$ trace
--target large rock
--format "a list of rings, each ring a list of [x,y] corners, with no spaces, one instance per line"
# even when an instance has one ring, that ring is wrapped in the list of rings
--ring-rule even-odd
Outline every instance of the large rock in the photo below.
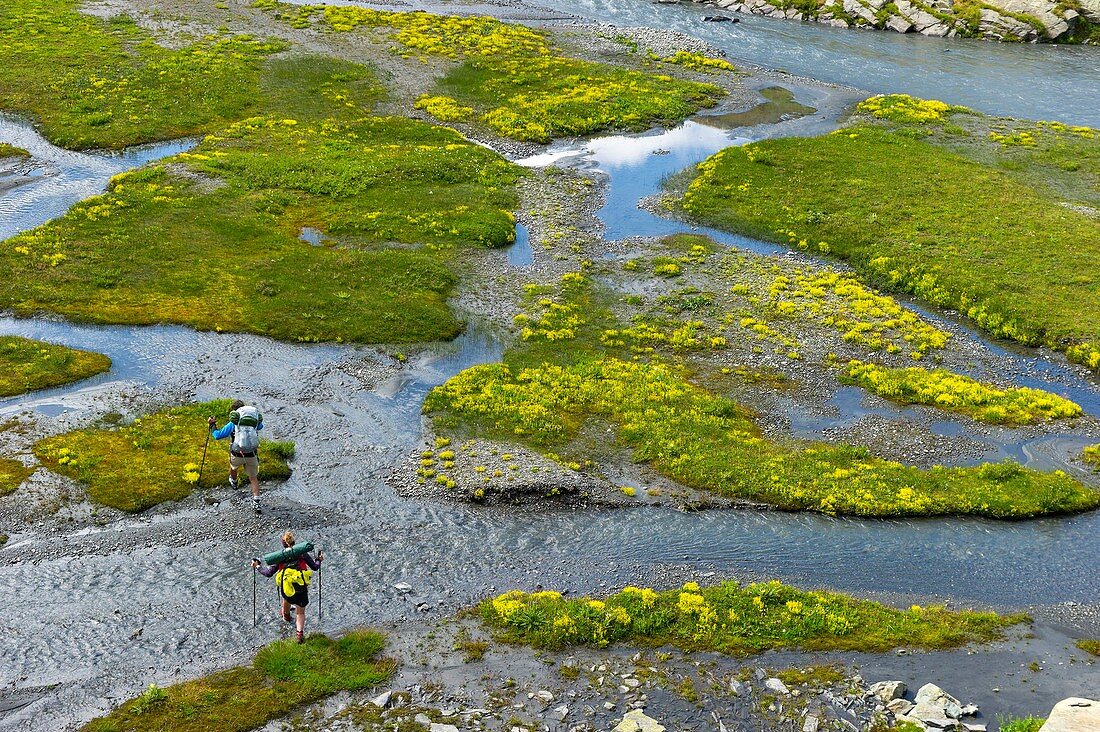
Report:
[[[1100,0],[1080,0],[1080,12],[1085,18],[1094,23],[1100,23]]]
[[[620,722],[614,729],[613,732],[665,732],[665,727],[659,724],[656,720],[649,717],[640,710],[635,709],[627,713]]]
[[[907,711],[904,716],[917,720],[926,728],[931,728],[943,730],[954,730],[959,728],[959,718],[963,716],[963,709],[960,701],[934,684],[926,684],[919,689],[914,699],[914,707]]]
[[[1100,728],[1100,701],[1071,697],[1057,703],[1052,710],[1040,732],[1097,732]]]
[[[790,691],[780,679],[776,678],[769,678],[764,681],[765,688],[772,693],[785,696],[790,695]]]
[[[887,19],[885,24],[887,28],[899,33],[906,33],[913,29],[913,24],[903,17],[896,15],[890,15]]]
[[[870,685],[870,691],[886,702],[903,697],[907,690],[907,685],[901,681],[885,681],[876,683]]]
[[[862,18],[869,23],[874,24],[877,19],[874,11],[870,7],[860,0],[843,0],[843,10],[850,15]]]
[[[1013,39],[1028,41],[1037,40],[1038,34],[1035,28],[1029,24],[1011,17],[1003,15],[995,10],[988,8],[980,9],[979,30],[983,36],[1000,40]]]

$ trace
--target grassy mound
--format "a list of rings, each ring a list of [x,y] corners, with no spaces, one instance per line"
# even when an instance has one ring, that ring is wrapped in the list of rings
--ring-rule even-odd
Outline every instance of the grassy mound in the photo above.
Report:
[[[25,158],[30,156],[26,150],[6,143],[0,143],[0,159],[15,158]]]
[[[1001,616],[991,612],[949,611],[941,607],[913,606],[906,611],[832,592],[805,591],[774,581],[743,586],[731,581],[705,588],[690,582],[679,589],[659,592],[630,586],[621,592],[601,599],[567,599],[552,591],[529,594],[514,590],[479,605],[482,621],[502,631],[505,639],[546,649],[581,644],[602,647],[618,641],[652,646],[675,645],[688,650],[706,650],[741,655],[777,648],[800,648],[810,650],[846,650],[882,652],[899,646],[938,649],[1001,638],[1006,627],[1028,620],[1025,615]]]
[[[221,417],[228,413],[231,400],[216,400],[171,408],[145,416],[126,426],[85,428],[40,440],[34,447],[36,457],[49,469],[85,484],[90,498],[99,503],[126,511],[137,512],[166,501],[183,499],[196,487],[213,487],[224,483],[227,470],[227,444],[211,442],[201,477],[199,471],[208,432],[206,418],[211,415]],[[291,476],[287,461],[294,455],[294,444],[260,441],[260,481],[283,481]]]
[[[429,392],[423,407],[441,430],[521,443],[558,459],[565,451],[574,463],[583,463],[591,446],[584,437],[586,424],[607,425],[598,434],[616,434],[618,442],[661,473],[685,485],[767,503],[786,509],[863,516],[975,515],[1011,519],[1088,510],[1100,506],[1100,494],[1061,472],[1041,473],[1010,462],[970,467],[922,469],[873,456],[867,449],[852,446],[767,439],[761,435],[751,413],[732,400],[696,385],[688,378],[692,368],[674,364],[673,356],[725,348],[725,336],[711,333],[702,321],[635,320],[626,327],[608,310],[606,294],[582,274],[566,274],[558,298],[533,285],[529,312],[516,317],[522,328],[522,344],[506,353],[504,363],[474,366]],[[434,476],[446,484],[448,475]]]
[[[29,468],[23,465],[20,461],[4,458],[0,458],[0,496],[6,495],[15,491],[33,472],[33,468]]]
[[[108,370],[112,361],[104,355],[15,336],[0,336],[0,397],[7,397],[35,390],[59,386],[81,380]]]
[[[889,368],[852,359],[842,370],[841,383],[855,384],[898,403],[928,405],[967,415],[979,421],[994,424],[1023,425],[1053,419],[1079,417],[1082,413],[1080,406],[1069,400],[1040,389],[1026,388],[999,389],[970,378],[941,369],[930,370],[918,367],[900,368]]]
[[[302,646],[292,641],[276,641],[260,650],[251,666],[234,668],[162,689],[155,686],[105,716],[89,722],[82,729],[88,732],[195,732],[216,729],[223,732],[245,732],[286,715],[295,708],[340,691],[353,691],[374,686],[392,676],[393,663],[379,658],[385,642],[383,635],[368,631],[352,631],[336,641],[323,635],[311,635]]]
[[[440,57],[462,62],[439,83],[439,96],[424,96],[418,105],[443,122],[475,121],[508,138],[546,143],[556,137],[591,134],[605,129],[644,129],[655,124],[678,122],[702,108],[713,106],[726,93],[720,87],[612,65],[569,58],[557,51],[544,32],[486,17],[437,16],[425,13],[399,13],[354,7],[288,6],[269,0],[259,0],[255,5],[280,13],[298,28],[317,24],[340,33],[360,29],[378,29],[392,36],[398,53],[407,57]],[[664,63],[713,72],[734,70],[728,62],[682,51],[667,59],[645,59],[644,64]]]
[[[823,137],[770,140],[722,151],[700,165],[680,204],[689,216],[714,226],[843,257],[862,273],[890,287],[911,293],[933,304],[960,311],[993,334],[1033,345],[1044,343],[1067,351],[1071,358],[1100,369],[1100,308],[1094,273],[1100,269],[1100,221],[1062,203],[1095,204],[1096,190],[1087,183],[1100,167],[1100,136],[1095,131],[1050,123],[983,133],[979,127],[991,121],[936,103],[875,98],[865,108],[867,121]],[[1048,177],[1039,184],[1028,171],[1038,165]],[[958,115],[971,129],[952,121]]]
[[[126,15],[104,20],[78,12],[78,0],[6,0],[0,7],[0,65],[5,69],[0,81],[0,108],[25,114],[38,120],[43,135],[56,144],[69,148],[118,147],[211,131],[230,121],[246,116],[259,101],[261,68],[266,57],[285,48],[283,43],[258,41],[246,36],[206,38],[177,50],[159,46]]]
[[[409,342],[455,337],[461,328],[445,302],[456,280],[448,265],[459,245],[499,246],[513,241],[516,167],[452,131],[409,119],[365,117],[380,92],[375,76],[363,66],[319,57],[297,57],[270,62],[262,76],[264,114],[228,125],[194,150],[157,165],[116,177],[105,194],[78,204],[64,216],[0,245],[0,269],[8,273],[11,284],[0,297],[0,305],[23,315],[46,309],[76,320],[126,324],[180,323],[197,328],[254,332],[285,340],[343,340],[367,342]],[[311,246],[297,237],[304,226],[316,227],[329,238],[325,246]]]
[[[1076,642],[1077,647],[1094,656],[1100,656],[1100,639],[1081,639]]]

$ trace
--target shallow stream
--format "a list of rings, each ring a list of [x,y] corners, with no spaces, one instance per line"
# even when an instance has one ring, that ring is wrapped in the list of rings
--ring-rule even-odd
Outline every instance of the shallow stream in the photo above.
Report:
[[[1009,607],[1095,602],[1099,586],[1100,514],[1014,523],[977,520],[865,521],[773,512],[719,511],[685,513],[659,507],[612,511],[505,509],[401,499],[385,479],[421,440],[420,406],[427,390],[470,365],[500,359],[502,346],[492,334],[473,326],[455,342],[420,353],[400,368],[366,348],[286,345],[253,336],[196,332],[180,327],[135,328],[78,326],[50,320],[2,318],[0,333],[16,333],[103,351],[114,360],[112,371],[94,381],[0,402],[0,417],[29,412],[50,433],[114,410],[126,412],[151,395],[162,401],[242,394],[262,404],[274,438],[296,440],[299,453],[291,481],[265,495],[265,512],[258,518],[224,491],[162,507],[132,518],[101,511],[99,525],[75,514],[71,530],[58,523],[3,527],[13,538],[0,552],[0,597],[17,598],[0,620],[0,710],[0,729],[39,729],[88,718],[153,681],[162,684],[237,662],[279,633],[269,583],[261,585],[259,628],[253,630],[248,558],[274,547],[275,537],[289,525],[324,548],[329,555],[320,589],[325,621],[312,617],[310,629],[336,630],[354,625],[452,612],[494,591],[538,585],[591,593],[626,583],[681,581],[689,576],[771,577],[859,592],[930,596]],[[815,134],[830,128],[848,92],[792,85],[797,101],[820,111],[811,116],[731,132],[693,121],[667,133],[593,140],[583,148],[556,152],[609,175],[608,204],[601,213],[609,238],[661,235],[685,228],[636,208],[637,199],[655,193],[658,181],[727,145],[776,134]],[[65,180],[66,170],[84,187],[26,185],[0,197],[0,224],[6,235],[33,226],[104,186],[112,173],[174,150],[162,147],[128,158],[40,156],[58,168],[50,180]],[[951,322],[958,337],[973,338],[1019,366],[1021,380],[1076,398],[1091,414],[1100,414],[1100,394],[1091,380],[1034,352],[1010,352]],[[1046,450],[1017,444],[1008,430],[995,445],[1021,459],[1066,460],[1066,444]],[[835,398],[838,419],[857,419],[867,410],[858,392],[840,390]],[[509,258],[516,267],[531,262],[530,240],[523,229]],[[772,245],[714,233],[724,243],[763,253],[782,251]],[[0,140],[21,144],[25,128],[6,120]],[[812,436],[827,424],[791,421],[795,431]],[[223,470],[224,452],[214,448],[208,469]],[[11,194],[38,196],[38,203],[10,205]],[[957,424],[946,420],[941,428],[950,437]],[[399,581],[413,585],[412,594],[394,588]]]

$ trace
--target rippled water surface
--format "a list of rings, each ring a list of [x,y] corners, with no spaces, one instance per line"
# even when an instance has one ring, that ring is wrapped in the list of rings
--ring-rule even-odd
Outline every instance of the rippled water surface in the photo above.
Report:
[[[914,34],[830,28],[822,25],[741,14],[739,23],[705,23],[701,18],[716,11],[685,2],[681,5],[663,5],[644,0],[541,0],[541,5],[602,22],[678,30],[706,40],[727,53],[732,58],[877,93],[900,92],[970,106],[984,112],[1034,119],[1052,119],[1100,127],[1100,47],[1004,44],[968,39],[935,39]]]

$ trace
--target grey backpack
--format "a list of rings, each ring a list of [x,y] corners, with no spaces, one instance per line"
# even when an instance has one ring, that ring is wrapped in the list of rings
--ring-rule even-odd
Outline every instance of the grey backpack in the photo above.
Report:
[[[238,410],[230,413],[230,420],[235,426],[231,449],[236,452],[254,454],[259,446],[258,428],[262,422],[262,416],[256,408],[251,406],[244,406]]]

